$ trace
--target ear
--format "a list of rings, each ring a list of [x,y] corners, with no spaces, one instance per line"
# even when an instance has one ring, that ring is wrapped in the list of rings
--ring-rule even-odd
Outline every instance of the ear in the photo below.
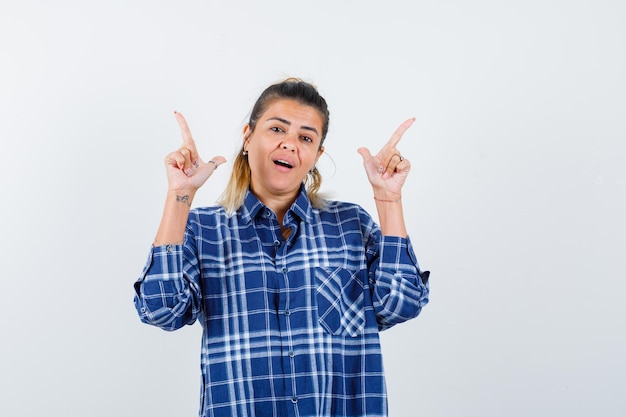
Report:
[[[252,133],[252,131],[249,125],[250,124],[246,124],[243,129],[242,133],[243,137],[243,145],[245,151],[246,144],[250,137]]]
[[[323,146],[321,146],[318,151],[317,154],[317,156],[315,160],[315,163],[317,163],[317,162],[323,153],[325,149]]]

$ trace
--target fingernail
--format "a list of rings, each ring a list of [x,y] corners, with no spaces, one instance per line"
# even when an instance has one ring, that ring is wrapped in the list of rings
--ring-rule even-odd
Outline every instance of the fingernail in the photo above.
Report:
[[[198,161],[196,159],[193,163],[194,167],[196,167],[196,169],[199,165]]]
[[[383,165],[379,166],[377,171],[379,172],[377,173],[382,173],[383,171],[383,167],[381,166]]]
[[[187,176],[191,176],[192,175],[192,171],[191,169],[187,169],[186,172]]]

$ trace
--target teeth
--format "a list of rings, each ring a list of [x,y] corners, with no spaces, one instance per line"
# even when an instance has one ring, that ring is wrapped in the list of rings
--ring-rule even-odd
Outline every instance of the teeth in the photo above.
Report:
[[[273,162],[276,164],[290,168],[292,168],[292,165],[287,162],[288,161],[281,160],[277,160]]]

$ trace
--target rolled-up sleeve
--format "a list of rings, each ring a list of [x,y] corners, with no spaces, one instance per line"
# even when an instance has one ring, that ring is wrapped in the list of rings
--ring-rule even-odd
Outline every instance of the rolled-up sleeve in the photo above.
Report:
[[[200,289],[198,283],[198,272],[194,266],[183,262],[184,253],[190,249],[179,245],[165,245],[151,248],[149,256],[141,275],[135,282],[135,289],[134,304],[142,322],[156,326],[169,331],[175,330],[189,324],[194,323],[200,313]]]
[[[429,302],[429,271],[421,271],[419,266],[409,238],[381,236],[377,245],[377,255],[370,266],[370,284],[374,309],[376,313],[379,329],[383,330],[418,316],[422,308]]]

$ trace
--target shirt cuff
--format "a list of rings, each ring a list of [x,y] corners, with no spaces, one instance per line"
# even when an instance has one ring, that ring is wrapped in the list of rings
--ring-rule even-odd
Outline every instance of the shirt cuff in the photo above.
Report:
[[[396,236],[381,236],[380,247],[380,257],[381,265],[386,268],[394,269],[399,272],[417,272],[424,284],[428,283],[429,271],[421,271],[420,267],[409,236],[405,238]]]
[[[153,277],[159,279],[163,279],[164,275],[170,270],[172,265],[177,265],[182,257],[183,249],[182,244],[175,245],[168,245],[156,246],[152,245],[146,262],[141,274],[137,280],[136,279],[135,287],[138,292],[139,286],[143,281],[149,280]]]

